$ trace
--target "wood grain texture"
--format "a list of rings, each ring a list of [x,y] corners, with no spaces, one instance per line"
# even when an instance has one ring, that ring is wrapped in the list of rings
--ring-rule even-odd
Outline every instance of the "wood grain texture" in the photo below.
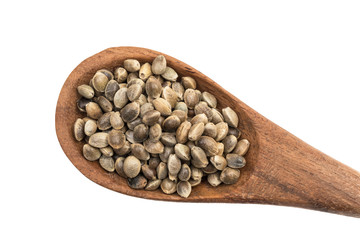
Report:
[[[92,181],[112,190],[125,194],[137,197],[159,200],[198,202],[257,203],[299,207],[352,216],[360,217],[360,173],[344,165],[310,146],[291,134],[262,116],[225,90],[215,82],[190,66],[172,57],[163,54],[166,58],[169,66],[175,69],[182,76],[190,76],[195,78],[201,91],[205,90],[213,94],[218,98],[219,108],[230,106],[238,113],[240,120],[239,128],[243,134],[252,144],[250,149],[246,156],[247,164],[241,172],[240,180],[234,185],[224,185],[214,188],[205,182],[194,188],[189,198],[185,199],[175,195],[164,195],[160,190],[154,191],[134,190],[128,187],[125,179],[114,173],[108,173],[101,168],[97,162],[89,162],[83,158],[81,149],[84,143],[75,141],[72,132],[73,123],[79,117],[85,116],[77,109],[75,101],[78,97],[76,87],[81,84],[88,83],[95,72],[103,67],[112,71],[116,67],[121,66],[124,60],[130,58],[138,59],[141,63],[150,62],[160,53],[152,50],[134,47],[117,47],[107,49],[85,60],[76,67],[65,82],[59,96],[56,111],[56,130],[59,142],[65,153],[70,160],[79,171]]]

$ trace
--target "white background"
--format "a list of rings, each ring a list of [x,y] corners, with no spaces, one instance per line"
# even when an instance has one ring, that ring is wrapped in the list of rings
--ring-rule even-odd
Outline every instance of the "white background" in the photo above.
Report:
[[[57,98],[63,83],[72,70],[84,59],[106,48],[114,46],[139,46],[161,51],[185,62],[204,73],[263,115],[315,147],[359,171],[360,99],[359,89],[360,71],[360,1],[253,1],[161,1],[2,1],[0,5],[1,114],[0,221],[0,239],[107,239],[111,238],[138,239],[313,239],[359,239],[360,219],[295,208],[244,204],[186,204],[145,200],[126,196],[106,189],[93,183],[81,174],[65,156],[56,138],[54,121]]]

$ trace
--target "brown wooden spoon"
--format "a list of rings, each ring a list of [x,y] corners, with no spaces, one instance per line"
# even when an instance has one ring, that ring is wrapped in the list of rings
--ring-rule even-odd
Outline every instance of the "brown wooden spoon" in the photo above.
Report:
[[[242,102],[206,76],[190,66],[168,55],[148,49],[133,47],[117,47],[107,49],[86,59],[74,69],[64,84],[59,96],[56,111],[56,130],[59,142],[64,152],[77,169],[89,179],[102,186],[121,193],[133,196],[151,199],[188,202],[218,202],[241,203],[257,203],[299,207],[352,216],[360,217],[360,177],[359,173],[317,150],[265,118]],[[189,198],[185,199],[175,195],[166,195],[159,190],[155,191],[135,190],[128,187],[126,180],[115,173],[109,173],[102,169],[98,163],[86,161],[82,155],[83,142],[78,142],[74,139],[72,129],[75,119],[85,116],[77,108],[75,103],[78,97],[76,87],[81,84],[88,83],[91,78],[97,70],[104,68],[111,70],[121,65],[125,59],[133,58],[143,62],[151,62],[158,54],[162,54],[166,57],[168,65],[176,70],[180,76],[190,76],[197,80],[198,88],[202,91],[208,91],[217,97],[219,108],[230,106],[238,113],[240,120],[239,128],[243,133],[244,138],[248,138],[252,145],[246,156],[247,164],[242,170],[240,179],[235,185],[221,185],[215,188],[205,182],[194,188]]]

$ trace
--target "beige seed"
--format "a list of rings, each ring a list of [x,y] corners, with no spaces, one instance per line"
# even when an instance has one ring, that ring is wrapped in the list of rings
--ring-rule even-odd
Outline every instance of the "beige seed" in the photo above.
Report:
[[[99,130],[106,130],[111,128],[110,119],[111,113],[109,112],[105,113],[97,120],[97,126]]]
[[[147,184],[147,180],[144,176],[140,175],[137,176],[133,178],[128,178],[128,183],[129,187],[133,188],[134,189],[144,189]]]
[[[155,141],[148,140],[144,141],[144,146],[146,150],[147,151],[152,154],[159,154],[163,152],[164,150],[164,145],[159,141]]]
[[[217,172],[217,170],[212,164],[208,164],[205,168],[202,168],[202,171],[206,174],[211,174]]]
[[[243,139],[239,141],[236,146],[234,150],[233,149],[233,153],[237,154],[241,156],[243,156],[247,153],[250,146],[250,142],[246,139]]]
[[[149,130],[149,139],[153,141],[159,141],[162,135],[162,129],[160,125],[161,124],[156,124],[152,126],[151,126]]]
[[[162,179],[161,180],[166,178],[168,174],[167,165],[166,163],[162,162],[157,166],[156,170],[158,179]]]
[[[214,138],[216,138],[217,134],[217,129],[214,123],[210,122],[206,124],[204,128],[204,132],[203,134],[204,136],[208,136]]]
[[[99,72],[103,73],[107,77],[109,81],[114,79],[114,76],[112,72],[106,69],[102,69],[97,72]]]
[[[130,153],[131,149],[131,145],[130,142],[126,141],[125,142],[124,146],[118,149],[114,149],[114,152],[119,155],[122,156],[126,155],[126,154]]]
[[[97,103],[93,102],[91,102],[86,105],[86,110],[87,116],[93,119],[97,119],[101,117],[103,113],[102,112],[101,108],[100,107]]]
[[[162,181],[163,180],[157,179],[153,180],[148,181],[148,183],[145,188],[145,190],[152,191],[158,189]]]
[[[187,120],[187,116],[186,112],[179,110],[174,110],[171,114],[171,116],[177,116],[180,120],[180,122],[185,122],[183,121]]]
[[[115,169],[118,174],[122,177],[126,178],[127,177],[123,170],[123,167],[125,158],[123,157],[118,157],[115,162]]]
[[[221,155],[216,155],[212,157],[211,156],[210,161],[214,167],[218,170],[224,170],[226,168],[227,164],[227,160]]]
[[[140,79],[144,80],[144,81],[148,79],[152,74],[151,68],[153,67],[148,63],[146,63],[144,64],[140,67],[139,74]]]
[[[205,92],[202,93],[202,95],[201,99],[207,103],[209,107],[214,108],[216,108],[217,104],[217,100],[214,95],[211,94],[205,91]]]
[[[110,122],[111,126],[115,129],[122,129],[124,127],[124,123],[121,117],[120,116],[120,112],[111,112],[110,117]]]
[[[147,97],[143,94],[141,94],[137,100],[134,100],[139,103],[140,106],[145,105],[143,104],[147,103]]]
[[[109,172],[114,172],[115,170],[115,166],[114,161],[112,157],[108,157],[103,155],[104,156],[101,156],[99,160],[100,166],[104,169]]]
[[[108,135],[108,144],[114,149],[119,149],[124,146],[126,139],[125,140],[125,135],[120,130],[116,130],[114,129],[110,131]],[[93,137],[95,135],[94,133]]]
[[[195,79],[191,78],[193,77],[188,77],[189,76],[185,77],[182,77],[181,82],[185,89],[196,89],[196,83]]]
[[[239,129],[231,127],[229,127],[228,134],[229,135],[233,135],[238,139],[239,139],[242,133],[241,132]]]
[[[200,114],[195,116],[191,119],[191,124],[194,125],[201,122],[205,125],[208,123],[208,119],[206,115],[204,114]]]
[[[203,168],[207,166],[209,162],[208,161],[207,157],[203,149],[199,147],[195,146],[196,147],[191,148],[191,154],[192,158],[191,160],[191,164],[197,168]]]
[[[182,181],[188,181],[190,179],[191,175],[191,171],[190,167],[186,164],[182,164],[180,171],[178,175],[179,180]]]
[[[102,93],[104,92],[107,84],[108,84],[109,80],[109,78],[103,73],[99,71],[97,72],[96,72],[92,80],[92,84],[95,90]]]
[[[84,144],[83,147],[83,156],[89,161],[94,161],[100,158],[101,154],[100,150],[96,148],[91,146],[88,144]]]
[[[135,72],[140,70],[140,65],[139,61],[138,61],[135,59],[128,59],[124,61],[124,68],[129,72]]]
[[[203,174],[202,170],[193,166],[191,166],[191,177],[192,179],[197,181],[198,180],[202,181],[201,180],[203,176]]]
[[[140,172],[141,168],[141,164],[139,160],[134,156],[128,156],[124,161],[123,170],[127,177],[132,178],[136,177]]]
[[[84,84],[77,87],[77,89],[78,93],[83,97],[89,99],[93,98],[95,93],[93,88],[91,86]]]
[[[137,102],[133,102],[128,104],[123,108],[122,108],[120,112],[120,116],[121,116],[124,122],[130,122],[134,120],[139,116],[140,112],[140,106]]]
[[[200,102],[196,105],[194,109],[195,113],[195,115],[201,114],[204,113],[207,117],[210,122],[212,120],[212,116],[213,114],[212,109],[208,106],[206,102],[202,101]]]
[[[134,78],[130,81],[128,81],[127,88],[131,87],[133,85],[137,84],[141,86],[142,90],[143,93],[145,90],[145,82],[142,80],[138,78]]]
[[[149,134],[149,130],[148,126],[147,126],[144,124],[141,124],[137,125],[134,129],[134,140],[137,142],[141,142],[147,139]]]
[[[118,82],[114,80],[110,80],[112,81],[109,81],[105,89],[105,96],[108,100],[113,101],[114,99],[115,94],[119,89],[120,88]]]
[[[227,154],[226,157],[227,162],[229,167],[234,168],[241,168],[245,166],[246,165],[246,161],[245,158],[237,154]]]
[[[168,178],[167,178],[163,180],[160,186],[162,191],[166,194],[172,194],[176,192],[176,185],[177,187],[176,181],[172,181]]]
[[[149,111],[154,110],[154,107],[152,103],[146,103],[142,105],[140,109],[140,117],[142,117]],[[160,114],[159,115],[160,117]]]
[[[238,169],[234,169],[227,167],[222,171],[220,175],[220,179],[223,183],[228,184],[235,184],[238,180],[240,176],[240,171]]]
[[[166,99],[161,98],[157,98],[152,101],[154,102],[152,102],[156,110],[160,112],[162,116],[169,116],[171,113],[171,107],[170,103],[165,100]]]
[[[130,101],[134,101],[138,99],[142,93],[142,89],[141,85],[137,84],[132,84],[134,85],[129,86],[127,92],[127,96]]]
[[[217,124],[216,125],[217,131],[217,135],[215,139],[216,141],[220,141],[224,139],[227,136],[228,132],[228,124],[225,122],[221,122]]]
[[[160,162],[160,159],[157,157],[152,157],[151,159],[150,157],[149,163],[149,167],[153,169],[156,169]]]
[[[131,143],[136,143],[136,141],[134,139],[134,131],[132,130],[127,130],[125,133],[126,139]]]
[[[161,115],[159,111],[155,110],[150,110],[146,112],[142,118],[142,122],[149,126],[151,126],[155,125],[158,121],[160,117],[160,115]]]
[[[108,145],[108,133],[103,132],[99,132],[90,136],[89,140],[89,144],[94,147],[99,148],[107,147]]]
[[[161,137],[160,141],[166,146],[173,147],[177,142],[176,137],[175,139],[175,135],[174,133],[170,133],[164,132]]]
[[[117,69],[116,67],[114,74],[115,74],[115,78],[119,83],[123,83],[127,78],[128,74],[126,70],[127,69],[121,68],[123,67],[118,67]]]
[[[115,93],[114,98],[114,104],[116,108],[120,109],[124,107],[128,102],[129,100],[127,96],[127,90],[129,90],[125,87],[123,88],[121,88]]]
[[[113,106],[111,102],[105,97],[104,96],[100,96],[96,98],[95,99],[95,100],[99,105],[104,112],[109,112],[113,110]]]
[[[180,181],[177,185],[177,191],[178,195],[184,198],[188,198],[190,194],[192,189],[191,184],[187,181]]]
[[[184,89],[183,85],[179,82],[173,82],[171,86],[172,90],[176,93],[178,102],[179,100],[183,100],[183,97],[185,89]]]
[[[177,102],[178,97],[176,93],[173,89],[168,86],[167,86],[163,88],[162,94],[162,98],[163,98],[169,102],[171,106],[171,108],[174,108]]]
[[[177,157],[181,159],[181,160],[188,161],[191,159],[190,154],[190,148],[186,145],[178,143],[178,144],[175,145],[174,150]]]
[[[139,72],[132,72],[128,74],[127,78],[127,82],[129,83],[134,79],[138,79],[139,78],[138,73]],[[140,80],[142,81],[141,78]]]
[[[162,161],[166,163],[168,162],[168,157],[169,159],[170,154],[174,154],[174,148],[172,147],[165,146],[164,149],[163,153],[159,154],[159,156],[161,160]]]
[[[170,154],[168,160],[167,164],[168,170],[169,176],[170,174],[170,180],[172,180],[174,179],[171,179],[171,176],[177,176],[181,168],[181,162],[179,158],[174,154]]]
[[[153,60],[152,65],[152,72],[157,75],[160,75],[164,73],[166,69],[166,60],[164,56],[163,55],[159,55]]]
[[[151,75],[147,81],[146,80],[145,89],[148,96],[155,99],[160,97],[162,91],[162,87],[160,82],[156,77],[152,76]]]
[[[141,144],[136,143],[131,145],[131,152],[134,156],[140,160],[146,161],[150,159],[150,154],[147,152],[142,144]]]
[[[224,151],[224,144],[220,142],[218,142],[217,145],[218,151],[217,155],[223,155]]]
[[[233,151],[233,150],[237,144],[237,138],[233,135],[229,135],[225,137],[222,142],[224,145],[224,151],[225,153],[229,153]]]
[[[113,149],[109,146],[107,147],[101,148],[100,151],[104,156],[108,157],[112,157],[114,153]]]
[[[165,72],[160,75],[165,79],[170,81],[174,81],[175,83],[176,79],[177,81],[178,75],[175,71],[175,70],[169,67],[166,67],[165,70]]]
[[[75,121],[74,125],[73,130],[75,138],[77,141],[81,141],[85,136],[84,129],[85,123],[83,119],[79,118]]]
[[[148,166],[150,165],[144,164],[141,168],[141,170],[144,176],[149,180],[155,180],[156,178],[156,170],[153,169]]]
[[[198,94],[196,93],[194,89],[190,89],[190,88],[186,90],[184,94],[184,101],[189,109],[194,109],[195,106],[200,102],[200,98]]]
[[[191,123],[187,121],[181,123],[177,130],[176,131],[176,141],[179,143],[186,143],[188,139],[188,135],[191,127]]]
[[[198,147],[202,148],[209,156],[212,156],[217,155],[218,151],[218,148],[217,143],[214,139],[207,136],[201,136],[199,140],[197,142]]]
[[[199,140],[204,131],[204,123],[200,122],[201,123],[198,123],[194,125],[192,125],[189,131],[188,138],[191,141],[195,141]]]
[[[177,102],[175,106],[174,110],[180,110],[185,112],[187,116],[188,113],[188,110],[187,105],[183,102]]]
[[[180,120],[177,116],[173,115],[168,117],[164,120],[164,121],[162,125],[162,126],[164,130],[164,131],[171,132],[175,131],[179,126],[180,124]]]
[[[238,123],[239,121],[238,116],[234,110],[229,107],[222,109],[222,112],[225,120],[228,124],[230,127],[234,127],[236,128],[238,127]]]
[[[97,130],[97,125],[96,121],[92,120],[89,120],[85,123],[84,127],[84,131],[85,135],[90,136],[94,134]]]
[[[220,172],[216,172],[216,173],[209,174],[207,177],[207,180],[210,185],[214,187],[216,187],[220,185],[222,183],[220,179]]]
[[[217,109],[213,108],[212,111],[212,117],[211,121],[215,124],[217,124],[224,121],[224,119],[222,115]]]
[[[190,149],[195,146],[197,146],[194,144],[196,143],[192,141],[188,141],[187,143],[186,141],[186,144]]]
[[[201,182],[201,179],[196,180],[192,179],[190,179],[189,182],[192,187],[198,186]]]

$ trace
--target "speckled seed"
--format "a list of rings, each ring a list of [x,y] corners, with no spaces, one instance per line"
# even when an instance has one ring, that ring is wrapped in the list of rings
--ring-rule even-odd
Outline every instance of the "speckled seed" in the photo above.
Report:
[[[81,141],[85,136],[84,129],[85,121],[80,118],[79,118],[75,121],[74,125],[73,130],[75,138],[77,141]]]
[[[216,173],[209,174],[207,177],[207,180],[210,185],[214,187],[218,186],[222,183],[220,179],[220,172],[216,172]]]
[[[99,148],[107,147],[108,145],[108,133],[103,132],[99,132],[90,136],[89,140],[89,144],[94,147]]]
[[[196,115],[204,113],[207,117],[210,122],[212,118],[212,109],[208,106],[206,102],[202,101],[200,102],[195,106],[194,110]]]
[[[171,176],[177,176],[181,168],[181,162],[179,158],[174,154],[170,154],[168,160],[167,164],[169,176],[172,181],[174,179],[171,179]]]
[[[191,164],[193,165],[197,168],[203,168],[207,166],[209,162],[208,161],[207,157],[203,149],[199,147],[195,146],[196,147],[191,148],[191,157],[192,155]]]
[[[140,79],[145,80],[149,78],[152,74],[151,68],[152,68],[150,64],[148,63],[143,64],[140,68],[139,73],[139,75]]]
[[[189,109],[194,109],[195,106],[200,102],[200,98],[198,94],[195,91],[195,90],[189,88],[189,89],[186,90],[184,94],[184,101],[186,105],[187,105]]]
[[[147,180],[144,176],[140,175],[137,176],[133,178],[128,178],[128,183],[129,187],[133,188],[134,189],[144,189],[147,184]]]
[[[208,119],[206,115],[204,114],[200,114],[195,116],[191,119],[191,124],[194,125],[201,122],[204,123],[205,126],[208,122]]]
[[[114,73],[115,77],[116,80],[120,83],[124,82],[127,78],[128,74],[126,70],[124,68],[120,67],[116,68]]]
[[[177,116],[180,120],[180,122],[185,122],[183,121],[187,120],[187,115],[184,111],[178,110],[174,110],[171,114],[171,116]]]
[[[212,111],[212,117],[211,121],[215,124],[217,124],[224,121],[224,119],[222,115],[217,109],[213,108]]]
[[[232,153],[238,154],[242,156],[243,156],[247,153],[250,146],[250,142],[246,139],[243,139],[239,141],[236,146]]]
[[[100,166],[104,169],[109,172],[114,172],[115,170],[114,161],[112,157],[108,157],[103,155],[104,156],[101,156],[99,160]]]
[[[171,113],[171,107],[170,103],[165,100],[166,99],[161,98],[157,98],[152,101],[152,102],[156,110],[160,112],[162,116],[169,116]]]
[[[232,152],[235,147],[237,144],[237,138],[233,135],[229,135],[225,137],[222,142],[224,145],[224,153],[228,153]]]
[[[114,103],[115,107],[119,108],[120,109],[124,107],[128,102],[129,100],[127,96],[127,91],[128,89],[124,87],[125,88],[121,88],[115,93],[114,98]]]
[[[212,164],[208,164],[205,168],[202,168],[202,171],[206,174],[211,174],[217,172],[217,170]]]
[[[124,123],[121,117],[120,116],[120,112],[111,112],[110,118],[110,122],[111,126],[115,129],[120,129],[124,127]]]
[[[108,135],[108,144],[114,149],[118,149],[124,146],[126,139],[125,140],[125,135],[119,130],[114,130],[114,129],[110,131]]]
[[[212,157],[211,156],[210,161],[214,167],[218,170],[224,170],[226,168],[227,164],[227,160],[221,155],[217,155]]]
[[[217,134],[217,129],[214,123],[210,122],[211,123],[207,123],[204,128],[204,132],[203,134],[204,136],[208,136],[214,138],[216,138]]]
[[[160,125],[161,124],[156,124],[152,126],[151,126],[149,130],[149,139],[153,141],[159,141],[162,135],[162,129]]]
[[[113,149],[109,146],[107,147],[101,148],[100,151],[103,155],[108,157],[112,157],[114,153]]]
[[[152,72],[157,75],[160,75],[164,73],[166,69],[166,60],[164,56],[163,55],[159,55],[153,60],[152,65]]]
[[[195,141],[199,140],[202,135],[204,131],[204,123],[200,122],[201,123],[198,123],[194,125],[192,125],[189,131],[188,138],[191,141]]]
[[[140,112],[140,106],[137,102],[133,102],[128,104],[123,108],[121,109],[120,114],[124,122],[130,122],[134,120],[139,116]]]
[[[173,147],[177,142],[176,137],[175,139],[175,134],[171,133],[164,132],[161,137],[160,141],[166,146]]]
[[[129,85],[127,92],[127,96],[130,101],[134,101],[138,99],[142,93],[142,87],[138,84],[134,84],[130,86]]]
[[[163,87],[162,96],[163,98],[169,102],[172,108],[174,108],[177,102],[178,97],[176,93],[173,89],[168,86],[167,85],[164,89]]]
[[[83,147],[83,156],[89,161],[94,161],[100,158],[101,154],[100,150],[96,148],[91,146],[88,144],[84,144]]]
[[[119,85],[117,81],[113,80],[112,80],[110,81],[109,81],[105,89],[105,96],[108,100],[113,101],[115,93],[119,90]]]
[[[192,188],[191,189],[191,184],[187,181],[180,181],[177,185],[177,191],[178,195],[184,198],[188,198],[189,194],[190,195]]]
[[[146,82],[145,88],[147,95],[155,99],[156,98],[160,97],[162,91],[162,87],[160,82],[156,77],[152,76],[150,76],[148,80]]]
[[[174,149],[176,156],[180,158],[182,160],[189,161],[191,159],[190,154],[190,148],[186,145],[178,143],[178,144],[175,145]]]
[[[177,104],[175,106],[174,110],[180,110],[185,112],[187,116],[188,113],[188,110],[187,105],[183,102],[177,102]]]
[[[211,156],[217,155],[218,151],[218,148],[217,143],[214,139],[207,136],[201,136],[197,143],[197,145],[201,148]]]
[[[179,126],[180,124],[180,119],[176,116],[172,115],[172,116],[167,117],[164,121],[162,125],[162,126],[164,130],[164,131],[171,132],[175,131]]]
[[[182,123],[181,123],[179,127],[177,128],[176,133],[176,141],[179,143],[186,143],[188,139],[188,135],[191,127],[191,123],[187,121],[186,121]]]
[[[225,122],[221,122],[217,124],[216,125],[217,131],[217,135],[215,139],[216,141],[220,141],[224,139],[227,136],[228,132],[228,124]]]
[[[230,127],[234,127],[236,128],[238,127],[238,123],[239,121],[238,116],[234,110],[233,110],[229,107],[222,109],[222,111],[224,118],[225,122],[227,122]]]
[[[152,103],[144,103],[140,108],[140,117],[142,117],[149,111],[154,110],[154,107]]]
[[[228,134],[229,135],[233,135],[238,139],[239,139],[242,133],[241,132],[239,129],[231,127],[229,127]]]
[[[114,152],[119,155],[122,156],[126,155],[127,154],[131,151],[131,146],[130,142],[126,141],[125,142],[124,146],[118,149],[114,149]]]
[[[129,72],[135,72],[140,70],[140,65],[139,61],[138,61],[134,59],[128,59],[124,61],[124,68]]]
[[[163,152],[164,150],[164,145],[159,141],[155,141],[148,140],[144,141],[144,146],[146,150],[147,151],[152,154],[159,154]]]
[[[159,164],[161,161],[158,157],[152,157],[151,159],[150,157],[149,164],[148,162],[150,168],[155,169],[156,169]]]
[[[172,194],[176,192],[176,181],[172,181],[168,178],[167,178],[163,180],[161,184],[161,190],[166,194]]]
[[[180,171],[178,175],[179,180],[182,181],[188,181],[190,179],[191,175],[191,171],[190,167],[186,164],[182,164]]]
[[[137,125],[134,129],[134,140],[137,142],[141,142],[147,139],[149,134],[149,130],[148,126],[147,126],[144,124],[141,124]]]
[[[167,165],[166,163],[163,162],[159,163],[159,164],[156,169],[158,179],[162,179],[161,180],[166,178],[168,174]]]
[[[228,166],[232,168],[241,168],[245,166],[246,165],[246,161],[245,158],[237,154],[227,154],[226,157],[227,163],[228,161]]]
[[[205,92],[202,93],[202,98],[201,96],[202,101],[205,101],[208,105],[208,106],[212,108],[216,108],[217,104],[217,100],[214,95],[211,94],[205,91]]]
[[[159,156],[161,160],[162,161],[166,163],[167,163],[168,159],[170,155],[170,154],[174,154],[174,148],[172,147],[166,147],[168,146],[164,147],[164,149],[163,153],[159,154]]]
[[[159,119],[161,114],[160,113],[159,111],[155,110],[150,110],[146,112],[142,118],[142,122],[149,126],[152,126],[157,123]]]
[[[227,167],[222,171],[220,175],[220,179],[223,183],[228,184],[233,184],[237,182],[240,176],[240,171],[238,169],[234,169]]]
[[[115,169],[118,174],[122,177],[126,178],[127,177],[123,170],[123,167],[125,158],[123,157],[118,157],[115,162]]]
[[[181,82],[185,89],[196,89],[196,83],[195,79],[191,78],[193,77],[188,77],[189,76],[185,77],[182,77]]]
[[[131,152],[134,156],[140,160],[144,160],[145,161],[150,159],[150,154],[147,152],[142,144],[141,144],[136,143],[131,145]]]
[[[81,97],[81,98],[77,100],[76,104],[78,109],[82,112],[86,112],[86,105],[92,101],[83,97]]]
[[[102,112],[101,108],[100,107],[97,103],[93,102],[91,102],[87,104],[86,107],[87,116],[93,119],[97,119],[101,117],[103,113]]]
[[[90,86],[86,84],[84,84],[77,87],[77,89],[78,93],[85,98],[89,99],[93,98],[95,93],[93,88]]]
[[[141,165],[140,160],[133,156],[128,156],[124,161],[123,170],[127,177],[132,178],[136,177],[140,172],[141,168]]]
[[[162,181],[163,180],[157,179],[153,180],[148,181],[148,183],[145,188],[145,190],[152,191],[158,189]]]
[[[104,130],[110,129],[111,128],[110,119],[111,113],[109,112],[105,113],[97,120],[97,125],[98,129],[103,131]]]
[[[84,131],[85,135],[90,136],[94,134],[97,130],[97,125],[96,121],[92,120],[89,120],[85,123],[84,127]]]
[[[176,79],[177,81],[178,75],[175,71],[175,70],[169,67],[166,67],[165,72],[160,75],[165,79],[170,81],[174,81],[175,83]]]
[[[95,90],[102,93],[103,91],[104,93],[107,83],[109,82],[109,78],[103,73],[99,71],[97,72],[96,72],[92,80],[92,84]]]
[[[96,98],[95,99],[95,100],[99,105],[104,112],[109,112],[113,110],[113,106],[111,102],[105,97],[104,96],[100,96]]]
[[[149,165],[145,164],[140,168],[143,170],[141,170],[143,174],[147,179],[151,180],[155,180],[156,178],[156,170],[149,167]]]

